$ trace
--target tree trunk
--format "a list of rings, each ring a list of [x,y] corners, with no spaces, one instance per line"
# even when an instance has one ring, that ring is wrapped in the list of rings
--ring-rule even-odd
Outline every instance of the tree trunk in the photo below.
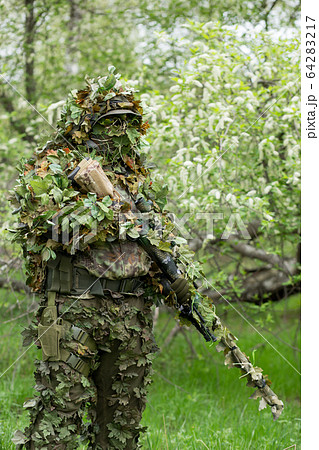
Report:
[[[67,76],[72,75],[76,75],[79,71],[79,64],[77,52],[77,44],[80,40],[80,22],[82,15],[79,4],[76,0],[70,0],[70,8],[68,28],[69,30],[69,39],[68,44],[66,48],[66,54],[65,69]]]
[[[25,64],[25,91],[26,99],[32,104],[36,103],[37,98],[36,91],[36,83],[34,74],[35,52],[34,43],[35,39],[36,27],[35,9],[34,0],[25,0],[26,13],[25,22],[25,40],[24,44]]]

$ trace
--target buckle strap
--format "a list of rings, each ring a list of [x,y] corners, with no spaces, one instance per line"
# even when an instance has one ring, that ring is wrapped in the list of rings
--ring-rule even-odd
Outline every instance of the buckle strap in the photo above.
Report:
[[[48,262],[47,281],[47,286],[46,284],[47,291],[59,292],[63,294],[69,294],[72,287],[72,271],[73,273],[72,257],[68,255],[58,254],[55,260],[50,259]]]
[[[87,332],[84,331],[80,328],[73,325],[72,324],[71,329],[74,338],[78,341],[83,345],[87,347],[92,351],[96,350],[96,344],[94,341]]]
[[[88,375],[90,371],[90,365],[82,360],[81,358],[77,356],[70,352],[69,353],[60,359],[63,361],[74,369],[81,373],[85,376],[89,376]]]

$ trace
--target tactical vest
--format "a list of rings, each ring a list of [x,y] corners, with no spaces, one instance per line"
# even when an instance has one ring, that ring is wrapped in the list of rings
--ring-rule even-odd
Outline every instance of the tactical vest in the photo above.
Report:
[[[48,267],[46,289],[49,292],[55,292],[68,295],[81,295],[84,291],[88,291],[91,295],[103,295],[104,288],[117,292],[134,292],[134,281],[147,274],[151,265],[151,259],[145,251],[136,242],[124,241],[113,241],[115,242],[97,244],[84,252],[78,252],[73,257],[66,254],[59,254],[55,260],[48,260]],[[122,281],[127,281],[125,290]]]
[[[84,296],[83,294],[103,296],[106,289],[119,293],[134,293],[136,288],[141,285],[140,277],[147,274],[150,268],[151,260],[147,254],[136,242],[124,241],[125,242],[116,241],[111,243],[103,243],[83,252],[78,252],[74,257],[64,254],[58,254],[56,259],[48,261],[47,283],[46,287],[47,293],[47,305],[42,314],[41,321],[38,327],[38,338],[41,344],[44,360],[57,361],[64,361],[86,376],[89,372],[89,365],[78,356],[66,350],[60,348],[60,340],[65,334],[67,330],[71,329],[74,339],[84,345],[88,346],[91,350],[95,350],[95,345],[89,335],[58,316],[55,301],[55,294]]]

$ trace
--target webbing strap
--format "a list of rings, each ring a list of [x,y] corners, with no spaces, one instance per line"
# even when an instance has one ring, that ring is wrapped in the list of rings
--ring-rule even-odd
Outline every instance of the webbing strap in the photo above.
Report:
[[[74,267],[74,274],[73,287],[71,293],[74,295],[81,295],[88,292],[93,295],[103,296],[103,291],[100,279],[94,276],[90,275],[88,271],[85,269]]]
[[[102,279],[101,282],[102,286],[104,290],[110,290],[114,292],[124,293],[127,292],[134,292],[134,289],[139,280],[133,278],[131,279],[124,279],[116,280]]]
[[[90,364],[85,362],[82,358],[65,349],[61,353],[61,360],[65,362],[69,365],[74,369],[86,376],[88,376],[90,369]],[[89,335],[89,334],[78,327],[71,325],[71,331],[73,335],[74,339],[80,342],[81,344],[86,346],[92,351],[96,350],[96,345],[93,339]],[[65,322],[66,327],[70,326],[70,322]]]
[[[56,260],[50,260],[48,264],[47,283],[47,292],[57,292],[62,294],[81,295],[88,293],[97,296],[104,296],[106,290],[122,293],[134,293],[137,287],[141,285],[140,277],[115,280],[100,278],[90,274],[87,269],[73,266],[71,257],[67,255],[59,255]]]
[[[47,306],[55,306],[56,294],[56,292],[48,292]]]

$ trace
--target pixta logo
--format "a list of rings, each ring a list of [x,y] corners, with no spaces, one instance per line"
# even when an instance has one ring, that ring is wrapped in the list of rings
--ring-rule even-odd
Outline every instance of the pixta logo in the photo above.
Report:
[[[169,218],[174,226],[172,230],[174,234],[185,239],[186,242],[199,236],[191,230],[200,230],[201,238],[205,240],[212,240],[218,238],[214,233],[214,228],[217,221],[225,220],[226,224],[221,234],[219,233],[218,239],[226,240],[235,235],[243,239],[248,240],[252,238],[239,213],[233,213],[227,216],[222,213],[192,212],[188,212],[179,217],[174,214],[169,214]],[[101,230],[97,221],[92,222],[89,233],[81,234],[81,225],[86,225],[88,209],[83,206],[75,209],[70,206],[66,206],[54,215],[51,220],[52,224],[51,233],[51,237],[53,241],[60,242],[65,245],[71,245],[72,252],[90,243]],[[158,238],[162,238],[165,231],[164,217],[151,213],[145,213],[135,212],[134,216],[123,213],[116,214],[112,223],[117,224],[118,234],[117,238],[121,240],[130,239],[136,239],[140,236],[146,236],[150,230]],[[186,227],[187,223],[192,223],[192,227]]]

